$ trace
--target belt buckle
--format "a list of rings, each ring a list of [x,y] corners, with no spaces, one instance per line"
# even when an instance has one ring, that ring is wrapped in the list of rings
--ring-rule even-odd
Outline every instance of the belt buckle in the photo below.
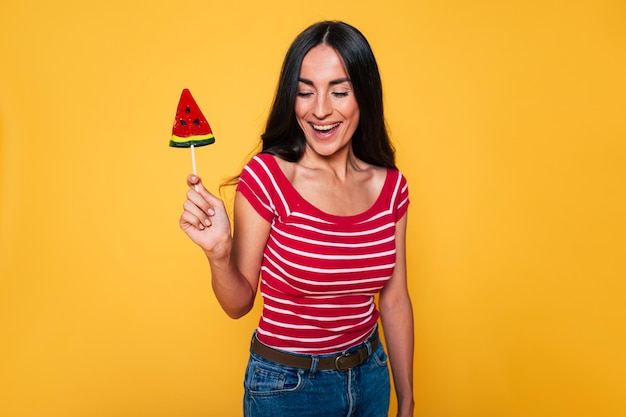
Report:
[[[350,353],[345,353],[336,357],[334,363],[336,370],[343,372],[347,371],[352,368],[351,367],[347,367],[345,368],[340,365],[340,361],[344,358],[347,358],[353,355]]]

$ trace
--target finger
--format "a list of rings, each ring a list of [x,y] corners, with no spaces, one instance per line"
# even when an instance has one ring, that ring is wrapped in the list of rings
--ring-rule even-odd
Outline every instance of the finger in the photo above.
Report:
[[[194,174],[192,174],[187,177],[187,184],[190,189],[195,191],[208,201],[212,205],[220,205],[221,200],[209,191],[204,185],[201,178]]]
[[[189,231],[190,227],[191,228],[198,231],[202,231],[206,229],[206,227],[210,227],[210,220],[208,226],[202,222],[199,218],[192,213],[188,211],[184,211],[181,215],[179,222],[181,228],[185,231]]]
[[[215,197],[211,195],[208,191],[202,194],[196,191],[192,188],[187,191],[187,200],[199,208],[205,216],[206,215],[212,216],[216,213],[213,205],[215,202]]]
[[[210,216],[208,212],[209,210],[200,206],[193,201],[188,199],[183,204],[184,213],[188,213],[190,221],[193,224],[197,227],[201,224],[205,226],[210,226],[211,224]]]
[[[202,183],[202,179],[198,176],[194,174],[190,174],[187,178],[187,183],[188,187],[197,189],[204,188],[203,184]]]

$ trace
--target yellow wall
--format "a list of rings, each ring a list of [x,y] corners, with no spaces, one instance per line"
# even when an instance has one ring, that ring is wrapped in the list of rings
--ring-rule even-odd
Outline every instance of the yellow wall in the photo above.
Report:
[[[389,122],[398,151],[398,162],[411,184],[409,247],[410,286],[416,313],[415,414],[424,417],[622,417],[626,415],[626,226],[626,122],[626,5],[620,0],[554,1],[364,1],[267,2],[189,1],[1,1],[0,5],[0,415],[10,417],[239,416],[247,343],[259,311],[239,321],[231,321],[220,310],[210,289],[208,264],[176,226],[191,165],[188,152],[167,147],[176,104],[182,88],[189,87],[212,125],[218,143],[197,150],[199,172],[214,190],[223,178],[236,174],[255,146],[271,100],[282,57],[293,37],[308,24],[321,19],[344,19],[361,28],[371,41],[382,71]]]

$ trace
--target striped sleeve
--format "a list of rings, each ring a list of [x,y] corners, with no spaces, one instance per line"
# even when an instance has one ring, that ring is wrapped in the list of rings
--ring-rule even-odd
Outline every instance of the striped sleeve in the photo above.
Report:
[[[271,173],[258,157],[253,157],[244,168],[241,173],[237,187],[237,191],[241,193],[257,212],[260,215],[266,220],[271,223],[277,214],[273,198],[275,194],[272,190],[267,188],[266,184],[272,184]]]
[[[398,172],[399,176],[398,178],[397,189],[395,201],[395,211],[396,215],[395,218],[398,222],[404,215],[407,212],[410,201],[409,196],[408,184],[406,178],[402,174]]]

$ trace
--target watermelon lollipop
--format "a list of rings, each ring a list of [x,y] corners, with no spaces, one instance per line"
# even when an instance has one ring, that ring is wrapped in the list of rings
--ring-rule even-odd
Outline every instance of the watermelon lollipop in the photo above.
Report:
[[[180,97],[172,130],[172,136],[169,145],[170,147],[187,148],[191,148],[193,172],[196,175],[196,169],[194,147],[199,146],[205,146],[214,143],[215,139],[210,126],[188,89],[183,89],[182,93]]]

